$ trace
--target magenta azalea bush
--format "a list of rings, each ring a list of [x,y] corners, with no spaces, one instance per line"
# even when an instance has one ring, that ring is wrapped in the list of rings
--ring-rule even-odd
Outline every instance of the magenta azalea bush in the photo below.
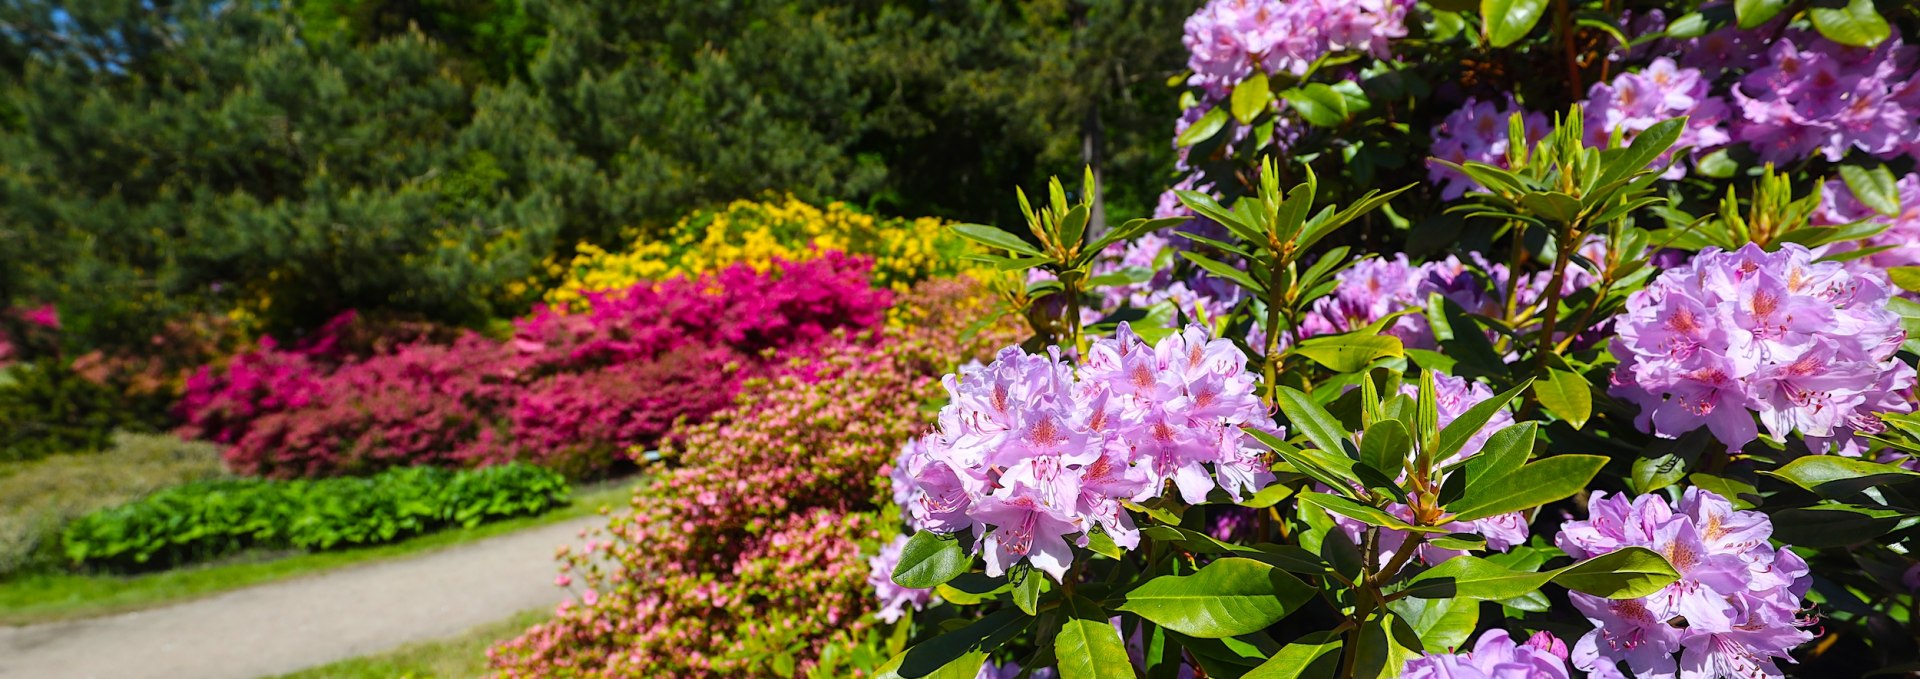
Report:
[[[502,342],[469,331],[438,342],[431,331],[396,345],[353,340],[364,335],[349,315],[284,350],[270,340],[219,368],[205,367],[191,380],[180,406],[187,435],[225,443],[227,463],[241,473],[286,477],[369,473],[390,467],[424,464],[467,467],[529,458],[580,473],[602,472],[633,446],[654,446],[681,417],[697,420],[728,404],[744,379],[777,371],[788,358],[810,355],[845,331],[871,328],[884,319],[892,294],[869,285],[866,260],[830,253],[806,262],[781,262],[763,273],[741,264],[697,279],[678,278],[590,295],[590,305],[577,314],[546,308],[514,323],[513,339]]]

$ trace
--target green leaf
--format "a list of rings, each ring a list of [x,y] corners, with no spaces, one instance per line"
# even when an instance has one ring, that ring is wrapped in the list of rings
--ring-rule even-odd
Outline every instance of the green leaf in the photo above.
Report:
[[[1891,172],[1883,165],[1870,170],[1855,165],[1843,165],[1838,168],[1845,183],[1859,202],[1884,216],[1895,216],[1900,214],[1902,208],[1895,180]]]
[[[935,637],[910,648],[881,667],[876,679],[917,679],[923,677],[970,679],[976,675],[986,655],[1027,628],[1033,619],[1014,609],[1001,609],[961,628]]]
[[[1241,506],[1256,509],[1263,509],[1274,505],[1292,495],[1294,490],[1291,486],[1275,483],[1260,490],[1243,500],[1237,503]]]
[[[1591,414],[1592,398],[1589,384],[1585,378],[1577,373],[1552,368],[1544,380],[1534,383],[1534,391],[1542,407],[1576,429],[1583,428]]]
[[[1846,45],[1861,47],[1874,47],[1891,36],[1890,24],[1875,10],[1873,0],[1849,0],[1844,7],[1813,7],[1808,9],[1808,14],[1819,33],[1831,40]]]
[[[1446,460],[1462,449],[1466,443],[1482,430],[1493,415],[1501,410],[1519,394],[1525,391],[1532,384],[1530,380],[1477,404],[1463,412],[1445,426],[1439,433],[1439,448],[1433,452],[1433,460]]]
[[[1651,595],[1678,579],[1679,575],[1669,563],[1658,554],[1640,547],[1628,547],[1601,555],[1559,570],[1552,580],[1555,584],[1588,594],[1613,599],[1632,599]]]
[[[1310,338],[1302,341],[1293,348],[1293,352],[1307,357],[1335,372],[1344,373],[1361,372],[1378,359],[1404,357],[1402,343],[1398,337],[1384,334],[1364,335],[1353,333],[1336,335]]]
[[[1230,280],[1259,295],[1264,295],[1267,287],[1247,272],[1234,266],[1191,251],[1180,251],[1182,256],[1214,274]]]
[[[1340,636],[1331,632],[1322,631],[1305,634],[1298,640],[1283,647],[1265,662],[1243,675],[1241,679],[1333,679],[1338,671],[1342,641]]]
[[[1442,528],[1417,526],[1375,507],[1367,506],[1339,496],[1315,492],[1300,493],[1298,499],[1302,502],[1312,504],[1326,511],[1369,524],[1407,532],[1446,533]]]
[[[1581,206],[1579,200],[1569,195],[1556,192],[1529,192],[1520,197],[1520,204],[1534,214],[1554,222],[1567,223],[1573,222],[1579,215]]]
[[[1899,288],[1912,292],[1920,290],[1920,267],[1911,266],[1888,267],[1887,272],[1892,283]]]
[[[1348,119],[1347,97],[1323,83],[1310,83],[1304,86],[1284,90],[1280,94],[1301,117],[1312,125],[1323,127],[1337,127]]]
[[[1609,458],[1592,455],[1558,455],[1535,461],[1502,478],[1493,479],[1479,488],[1469,488],[1463,498],[1447,507],[1455,514],[1454,521],[1470,521],[1528,509],[1567,498],[1584,489]]]
[[[923,530],[915,533],[904,547],[892,575],[894,582],[900,586],[918,589],[928,589],[947,582],[965,572],[971,565],[972,557],[965,552],[958,539]]]
[[[1868,488],[1895,482],[1920,478],[1920,472],[1911,471],[1898,466],[1833,455],[1810,455],[1795,460],[1774,471],[1764,471],[1760,473],[1782,479],[1828,498],[1844,497]]]
[[[1522,467],[1531,455],[1536,437],[1537,424],[1533,422],[1523,422],[1498,431],[1489,437],[1481,451],[1469,457],[1453,474],[1465,474],[1462,497],[1471,494],[1489,494],[1494,492],[1493,487]]]
[[[1412,450],[1413,441],[1411,435],[1403,424],[1396,420],[1388,419],[1376,422],[1367,428],[1361,440],[1360,453],[1360,462],[1389,477],[1395,477],[1404,468]]]
[[[988,246],[1032,256],[1039,256],[1043,254],[1040,250],[1010,232],[992,226],[977,224],[956,224],[951,227],[955,233],[963,237]]]
[[[1306,435],[1315,446],[1331,455],[1347,458],[1346,429],[1327,410],[1315,402],[1306,394],[1290,387],[1280,386],[1278,390],[1278,406],[1297,430]]]
[[[1817,505],[1811,507],[1788,509],[1770,513],[1774,526],[1773,538],[1784,543],[1813,548],[1843,547],[1874,540],[1894,531],[1907,529],[1920,522],[1920,516],[1894,509],[1851,505]]]
[[[1735,0],[1734,6],[1739,28],[1748,30],[1756,28],[1773,18],[1787,6],[1789,0]]]
[[[1181,148],[1188,147],[1211,138],[1227,124],[1229,112],[1225,108],[1216,107],[1205,114],[1179,135],[1175,141],[1176,145]]]
[[[1464,555],[1449,559],[1415,577],[1403,591],[1408,596],[1426,599],[1461,599],[1489,601],[1519,597],[1539,589],[1552,579],[1554,571],[1540,572],[1517,571],[1476,556]]]
[[[1256,69],[1252,75],[1234,86],[1231,96],[1231,106],[1233,118],[1244,124],[1251,124],[1256,117],[1266,110],[1272,99],[1266,74]]]
[[[1108,616],[1098,605],[1077,594],[1066,599],[1068,617],[1054,638],[1054,652],[1060,679],[1133,679],[1134,672],[1124,644],[1117,630],[1109,623]]]
[[[1020,575],[1014,585],[1012,598],[1016,606],[1023,612],[1030,616],[1038,614],[1039,599],[1051,581],[1037,569],[1030,569]]]
[[[1481,0],[1480,5],[1486,36],[1493,47],[1500,48],[1508,46],[1525,37],[1534,27],[1542,16],[1547,5],[1547,0]]]
[[[1085,204],[1074,205],[1058,222],[1058,241],[1070,248],[1082,241],[1090,216],[1089,207]]]
[[[1448,598],[1434,599],[1404,598],[1390,603],[1389,608],[1409,625],[1430,653],[1448,653],[1463,647],[1479,622],[1479,601]]]
[[[1230,557],[1217,560],[1191,575],[1168,575],[1155,578],[1127,593],[1119,610],[1130,612],[1179,633],[1201,638],[1220,638],[1252,633],[1268,627],[1305,603],[1313,594],[1313,590],[1292,575],[1265,563],[1248,558]]]
[[[1606,167],[1593,186],[1604,187],[1646,170],[1677,142],[1686,125],[1686,118],[1682,117],[1659,122],[1638,133],[1624,151],[1608,157]]]

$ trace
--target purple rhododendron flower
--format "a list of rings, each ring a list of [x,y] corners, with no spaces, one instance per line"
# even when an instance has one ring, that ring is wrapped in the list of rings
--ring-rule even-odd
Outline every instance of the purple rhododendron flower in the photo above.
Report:
[[[1449,114],[1432,132],[1433,140],[1430,153],[1433,157],[1459,164],[1478,162],[1505,168],[1509,167],[1507,157],[1510,144],[1509,119],[1516,113],[1522,114],[1527,140],[1531,143],[1541,140],[1550,129],[1546,116],[1522,109],[1509,98],[1504,106],[1469,97],[1459,109]],[[1428,161],[1428,182],[1441,186],[1441,196],[1445,201],[1458,198],[1468,191],[1482,188],[1478,183],[1457,170]]]
[[[1341,51],[1363,51],[1379,58],[1387,58],[1390,41],[1407,35],[1406,22],[1411,0],[1213,0],[1186,20],[1184,42],[1190,53],[1188,66],[1194,72],[1188,83],[1203,89],[1211,98],[1224,97],[1231,87],[1251,75],[1256,68],[1267,73],[1305,74],[1309,66],[1326,54]]]
[[[1894,356],[1906,336],[1897,316],[1886,309],[1891,291],[1879,275],[1853,273],[1837,262],[1819,262],[1803,245],[1787,244],[1772,254],[1753,244],[1734,252],[1706,249],[1682,267],[1669,270],[1629,298],[1627,309],[1617,319],[1619,336],[1610,348],[1619,361],[1610,393],[1640,405],[1639,427],[1671,439],[1704,425],[1724,444],[1736,450],[1759,436],[1754,414],[1778,441],[1797,431],[1816,452],[1859,453],[1855,433],[1877,433],[1885,429],[1874,413],[1912,411],[1906,395],[1915,384],[1915,369]]]
[[[1588,520],[1565,523],[1555,544],[1574,558],[1589,558],[1634,545],[1662,554],[1682,576],[1655,594],[1637,599],[1613,600],[1571,591],[1571,602],[1595,625],[1573,648],[1574,665],[1596,677],[1626,677],[1617,667],[1623,661],[1637,679],[1782,676],[1774,661],[1790,658],[1790,650],[1816,636],[1804,629],[1813,622],[1802,615],[1801,602],[1811,583],[1808,565],[1790,550],[1770,546],[1771,520],[1759,512],[1735,510],[1727,499],[1708,491],[1690,487],[1676,506],[1658,495],[1645,495],[1632,499],[1599,491],[1590,498]]]
[[[1839,225],[1859,221],[1888,225],[1887,229],[1863,241],[1864,246],[1890,248],[1853,261],[1857,270],[1867,266],[1878,269],[1920,265],[1920,173],[1910,173],[1898,179],[1895,185],[1901,202],[1899,212],[1891,216],[1883,215],[1861,203],[1841,179],[1830,180],[1823,185],[1820,206],[1814,214],[1814,224]]]
[[[1686,116],[1687,122],[1674,148],[1691,147],[1695,153],[1725,145],[1732,139],[1721,125],[1728,116],[1728,106],[1720,99],[1708,94],[1709,82],[1698,69],[1678,67],[1670,58],[1660,57],[1637,73],[1623,73],[1608,83],[1595,83],[1590,89],[1584,106],[1584,127],[1587,145],[1605,148],[1615,130],[1622,132],[1625,141],[1630,141],[1634,135],[1662,121]],[[1676,162],[1663,176],[1669,180],[1685,176],[1685,167]],[[1664,160],[1671,155],[1670,151],[1660,157]]]
[[[1115,338],[1094,340],[1078,375],[1054,353],[1043,356],[1008,347],[989,365],[965,368],[943,380],[951,401],[940,411],[938,431],[904,448],[896,465],[894,495],[915,527],[946,533],[973,530],[989,573],[996,576],[1024,561],[1060,580],[1073,560],[1072,544],[1084,546],[1092,530],[1102,530],[1124,549],[1137,547],[1140,535],[1121,503],[1158,496],[1170,483],[1188,502],[1199,503],[1216,487],[1237,499],[1271,484],[1275,477],[1242,426],[1280,431],[1253,394],[1254,378],[1246,369],[1244,355],[1229,341],[1212,338],[1196,325],[1149,346],[1123,324]]]
[[[1565,643],[1547,632],[1537,632],[1524,643],[1516,643],[1505,630],[1493,629],[1482,633],[1472,650],[1458,654],[1426,654],[1407,661],[1400,676],[1404,679],[1569,679],[1567,666],[1568,650]]]
[[[1829,161],[1838,161],[1852,148],[1883,158],[1920,154],[1920,83],[1915,72],[1920,53],[1905,44],[1897,34],[1873,48],[1845,47],[1812,33],[1791,31],[1766,49],[1766,63],[1743,76],[1731,93],[1740,118],[1733,131],[1736,140],[1751,144],[1764,161],[1782,164],[1795,162],[1817,151]]]
[[[1485,538],[1489,549],[1504,551],[1525,542],[1531,534],[1524,516],[1517,512],[1468,522],[1452,522],[1441,527],[1450,532],[1475,534]],[[1440,427],[1445,427],[1472,407],[1493,397],[1494,393],[1486,386],[1460,377],[1435,373],[1435,385]],[[1442,467],[1460,462],[1479,452],[1492,434],[1515,424],[1515,417],[1504,409],[1497,412],[1462,446],[1461,450],[1436,464]],[[1408,538],[1404,532],[1380,528],[1378,541],[1383,561],[1388,560]],[[1417,553],[1423,563],[1436,564],[1465,553],[1422,543]],[[1334,523],[1358,544],[1369,525],[1340,515],[1331,515]],[[1413,519],[1410,508],[1400,503],[1392,503],[1385,508],[1387,512],[1409,522]],[[1404,385],[1401,393],[1417,397],[1419,389],[1412,385]]]
[[[921,610],[932,600],[932,590],[905,587],[893,582],[892,574],[898,564],[909,537],[904,535],[899,535],[881,548],[878,553],[868,559],[870,570],[867,581],[882,606],[874,613],[876,617],[888,623],[898,621],[908,609]]]

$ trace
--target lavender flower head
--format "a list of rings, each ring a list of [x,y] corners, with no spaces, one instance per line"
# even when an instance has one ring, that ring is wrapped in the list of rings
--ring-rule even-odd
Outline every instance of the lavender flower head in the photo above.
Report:
[[[1808,565],[1792,551],[1770,545],[1771,523],[1763,513],[1735,510],[1725,497],[1690,487],[1676,506],[1655,494],[1631,499],[1596,491],[1589,504],[1590,519],[1565,523],[1555,543],[1573,558],[1590,558],[1633,545],[1661,553],[1681,575],[1679,581],[1641,599],[1612,600],[1572,591],[1570,600],[1596,628],[1578,640],[1571,655],[1575,666],[1595,677],[1624,677],[1617,664],[1625,662],[1632,676],[1642,679],[1781,676],[1775,660],[1790,659],[1790,650],[1816,636],[1804,629],[1813,623],[1802,615],[1801,602],[1811,583]]]
[[[901,586],[893,581],[892,574],[898,564],[909,537],[901,534],[882,547],[876,555],[868,559],[870,570],[867,581],[882,605],[875,614],[880,620],[891,623],[900,619],[908,608],[915,610],[923,609],[932,599],[931,589],[918,589]]]
[[[1504,551],[1525,542],[1530,536],[1530,530],[1523,514],[1517,512],[1468,522],[1453,522],[1441,527],[1452,533],[1468,533],[1482,536],[1491,550]],[[1484,385],[1459,377],[1436,373],[1435,382],[1439,424],[1442,428],[1474,406],[1493,397],[1494,393]],[[1482,450],[1491,435],[1516,423],[1511,412],[1500,410],[1452,456],[1437,462],[1437,466],[1451,465],[1467,459]],[[1406,541],[1407,535],[1399,530],[1381,529],[1378,540],[1385,561]],[[1464,553],[1422,543],[1417,553],[1423,563],[1436,564]],[[1333,514],[1335,524],[1357,543],[1368,527],[1365,523]],[[1385,510],[1404,520],[1413,520],[1411,509],[1404,504],[1392,503]],[[1417,397],[1418,388],[1408,384],[1401,389],[1403,394]]]
[[[1493,629],[1482,633],[1472,650],[1462,654],[1425,654],[1407,661],[1400,676],[1404,679],[1569,679],[1569,671],[1567,667],[1568,649],[1562,641],[1547,632],[1537,632],[1524,643],[1516,643],[1505,630]]]
[[[1193,72],[1188,84],[1201,88],[1210,99],[1222,98],[1257,68],[1267,73],[1305,74],[1310,65],[1324,55],[1339,51],[1364,51],[1378,58],[1386,58],[1390,41],[1407,35],[1406,22],[1411,0],[1213,0],[1187,19],[1183,41],[1190,53],[1188,65]]]
[[[1670,58],[1660,57],[1638,72],[1621,74],[1608,83],[1596,83],[1590,88],[1587,101],[1583,106],[1586,141],[1590,146],[1605,147],[1616,130],[1622,131],[1626,140],[1659,122],[1685,116],[1687,123],[1674,147],[1692,147],[1696,153],[1726,145],[1732,139],[1722,126],[1730,111],[1725,101],[1708,94],[1710,82],[1698,69],[1678,67]],[[1685,175],[1685,166],[1676,162],[1663,176],[1668,179],[1679,179]]]
[[[1841,179],[1830,180],[1823,186],[1821,205],[1814,215],[1814,223],[1829,225],[1847,224],[1857,221],[1888,225],[1888,229],[1863,241],[1866,247],[1891,247],[1853,262],[1879,269],[1920,265],[1920,173],[1910,173],[1896,181],[1896,189],[1901,200],[1899,213],[1892,216],[1883,215],[1859,202]]]
[[[1619,361],[1610,392],[1640,406],[1639,428],[1672,439],[1705,424],[1721,442],[1736,450],[1758,437],[1755,415],[1777,441],[1797,431],[1814,451],[1857,454],[1861,447],[1854,435],[1884,431],[1877,412],[1908,412],[1913,408],[1905,395],[1915,384],[1915,369],[1894,356],[1906,336],[1896,315],[1887,310],[1889,287],[1878,275],[1855,274],[1836,262],[1819,262],[1803,245],[1787,244],[1771,254],[1752,244],[1734,252],[1706,249],[1681,268],[1670,269],[1629,298],[1626,310],[1617,319],[1618,338],[1610,348]]]
[[[1920,154],[1920,92],[1920,78],[1916,78],[1916,62],[1920,62],[1920,54],[1895,35],[1872,49],[1842,46],[1815,34],[1794,31],[1768,46],[1765,64],[1744,76],[1731,93],[1740,115],[1733,131],[1736,140],[1750,144],[1764,161],[1782,164],[1795,162],[1817,151],[1829,161],[1838,161],[1852,148],[1882,158]]]
[[[1449,114],[1434,129],[1431,156],[1460,165],[1470,161],[1508,168],[1507,157],[1510,139],[1509,120],[1514,113],[1522,114],[1527,139],[1531,143],[1542,139],[1550,128],[1546,117],[1538,113],[1521,109],[1510,97],[1504,106],[1474,98],[1467,99],[1461,108]],[[1428,161],[1428,181],[1440,186],[1443,201],[1458,198],[1468,191],[1482,188],[1478,183],[1457,170]]]
[[[1024,561],[1060,580],[1074,559],[1069,539],[1084,547],[1091,530],[1102,530],[1124,549],[1136,547],[1140,536],[1122,502],[1156,496],[1171,483],[1189,503],[1200,503],[1216,487],[1237,499],[1274,481],[1266,460],[1242,426],[1278,430],[1253,394],[1254,380],[1240,351],[1229,341],[1212,338],[1197,325],[1148,346],[1123,325],[1115,338],[1094,340],[1077,376],[1057,355],[1030,355],[1016,347],[1005,348],[991,364],[944,378],[950,401],[940,412],[938,430],[902,452],[896,489],[915,525],[944,534],[972,529],[990,575],[998,575]]]

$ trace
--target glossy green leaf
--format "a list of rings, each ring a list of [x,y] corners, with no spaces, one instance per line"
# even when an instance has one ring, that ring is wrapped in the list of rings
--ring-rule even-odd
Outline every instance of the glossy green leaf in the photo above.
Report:
[[[1853,196],[1862,204],[1884,216],[1895,216],[1900,214],[1902,207],[1896,182],[1890,170],[1883,166],[1879,166],[1871,170],[1853,165],[1842,165],[1838,169]]]
[[[1542,17],[1547,6],[1547,0],[1481,0],[1480,7],[1487,39],[1493,47],[1506,47],[1525,37],[1535,26]]]
[[[1303,86],[1281,91],[1280,96],[1287,101],[1291,108],[1310,124],[1321,127],[1335,127],[1344,123],[1349,115],[1346,97],[1325,84],[1317,83],[1310,83]]]
[[[1313,590],[1294,576],[1263,562],[1246,558],[1230,557],[1217,560],[1190,575],[1170,575],[1157,577],[1127,593],[1119,610],[1133,613],[1176,632],[1200,638],[1219,638],[1251,633],[1264,629],[1299,607],[1313,596]]]
[[[1332,455],[1347,457],[1346,430],[1326,409],[1315,402],[1306,394],[1290,387],[1282,386],[1278,388],[1278,405],[1296,430],[1306,435],[1316,447]]]
[[[1411,435],[1403,424],[1396,420],[1389,419],[1376,422],[1368,428],[1362,437],[1360,449],[1360,462],[1388,476],[1397,476],[1402,470],[1411,454],[1413,443]]]
[[[878,679],[915,679],[926,677],[941,679],[971,679],[979,670],[986,655],[1028,627],[1033,619],[1014,609],[1002,609],[958,629],[938,636],[911,647],[881,667],[876,675]]]
[[[1651,595],[1677,580],[1679,575],[1667,561],[1658,554],[1640,547],[1627,547],[1592,558],[1559,570],[1552,579],[1554,583],[1572,590],[1611,599],[1631,599]]]
[[[1909,512],[1888,508],[1851,505],[1817,505],[1811,507],[1788,509],[1771,513],[1774,527],[1773,537],[1783,543],[1812,548],[1828,548],[1855,545],[1879,538],[1894,531],[1909,528],[1920,523],[1920,517]]]
[[[1533,384],[1535,394],[1543,408],[1576,429],[1584,427],[1591,414],[1592,406],[1592,397],[1589,384],[1585,378],[1577,373],[1558,369],[1551,369],[1545,378]]]
[[[993,226],[977,224],[956,224],[951,227],[955,233],[963,237],[985,245],[1027,255],[1038,256],[1043,254],[1039,249],[1014,234]]]
[[[1048,589],[1051,582],[1046,575],[1036,569],[1015,572],[1017,577],[1012,590],[1012,598],[1016,606],[1027,615],[1037,615],[1041,595]]]
[[[1175,142],[1178,147],[1188,147],[1211,138],[1221,131],[1228,122],[1229,111],[1222,107],[1216,107],[1205,114],[1177,136]]]
[[[1256,69],[1253,74],[1234,86],[1231,95],[1231,111],[1234,118],[1244,124],[1251,124],[1255,118],[1265,111],[1272,98],[1266,74]]]
[[[1465,444],[1481,431],[1494,414],[1500,411],[1518,395],[1526,390],[1531,384],[1530,380],[1491,398],[1477,403],[1458,415],[1439,432],[1439,448],[1432,453],[1435,460],[1445,460],[1459,452]]]
[[[1894,482],[1920,478],[1920,472],[1911,471],[1898,466],[1833,455],[1811,455],[1794,460],[1776,470],[1762,473],[1782,479],[1825,497],[1836,498],[1848,496],[1867,488]]]
[[[1328,512],[1336,514],[1368,524],[1407,532],[1446,533],[1442,528],[1417,526],[1375,507],[1367,506],[1339,496],[1315,492],[1300,493],[1298,500],[1312,504]]]
[[[1478,624],[1480,601],[1447,598],[1435,599],[1405,598],[1389,603],[1390,609],[1409,625],[1425,646],[1428,653],[1449,653],[1464,646]]]
[[[1486,601],[1499,601],[1523,597],[1550,582],[1573,590],[1607,598],[1624,599],[1647,596],[1678,579],[1678,573],[1658,554],[1640,547],[1628,547],[1558,569],[1536,572],[1512,569],[1489,560],[1471,555],[1454,557],[1415,577],[1404,590],[1408,596],[1428,599],[1459,598]]]
[[[1523,467],[1531,455],[1537,435],[1537,424],[1533,422],[1523,422],[1498,431],[1489,437],[1481,451],[1467,458],[1453,474],[1464,475],[1463,497],[1467,494],[1486,494],[1495,492],[1493,488],[1509,475]]]
[[[1293,353],[1303,355],[1335,372],[1344,373],[1360,372],[1380,359],[1404,357],[1402,342],[1398,337],[1383,334],[1367,335],[1356,333],[1347,333],[1338,335],[1314,337],[1302,341],[1293,348]]]
[[[1819,33],[1829,39],[1842,44],[1859,47],[1874,47],[1891,36],[1891,29],[1887,21],[1875,9],[1873,0],[1850,0],[1842,7],[1817,6],[1808,9],[1807,13]]]
[[[1492,479],[1485,485],[1478,488],[1470,487],[1460,500],[1448,506],[1456,521],[1472,521],[1517,511],[1522,511],[1567,498],[1584,489],[1607,461],[1607,457],[1591,455],[1559,455],[1535,461],[1502,478]]]
[[[1338,635],[1323,631],[1310,633],[1283,647],[1265,662],[1243,675],[1241,679],[1333,679],[1338,671],[1342,638]]]
[[[972,558],[964,550],[958,539],[923,530],[915,533],[904,547],[892,575],[894,582],[904,587],[926,589],[945,583],[965,572],[971,566]]]
[[[1744,29],[1753,29],[1777,16],[1788,4],[1788,0],[1735,0],[1734,6],[1739,28]]]
[[[1920,292],[1920,267],[1912,266],[1888,267],[1887,272],[1892,283],[1903,290],[1911,292]]]
[[[1107,613],[1096,604],[1077,594],[1066,598],[1067,617],[1054,639],[1054,652],[1060,679],[1133,679],[1134,673],[1125,645],[1118,632],[1109,621]]]

